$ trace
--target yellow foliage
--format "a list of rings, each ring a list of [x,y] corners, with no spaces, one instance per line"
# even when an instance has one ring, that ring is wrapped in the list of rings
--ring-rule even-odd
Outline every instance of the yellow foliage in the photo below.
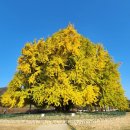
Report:
[[[32,103],[37,106],[45,106],[43,105],[58,107],[58,106],[63,107],[72,104],[78,106],[83,106],[95,104],[102,107],[105,105],[112,106],[116,107],[120,109],[124,109],[125,103],[124,93],[120,84],[120,76],[118,70],[118,65],[114,63],[108,52],[104,50],[103,46],[99,44],[95,44],[90,41],[86,38],[82,36],[75,30],[74,26],[70,24],[68,27],[57,32],[50,37],[45,40],[41,39],[32,43],[27,43],[23,49],[22,48],[22,53],[18,60],[18,64],[17,71],[14,77],[10,83],[7,91],[2,97],[2,101],[3,105],[8,106],[14,107],[15,106],[22,107],[28,103]],[[119,93],[122,96],[119,99]]]
[[[97,99],[99,95],[99,88],[96,86],[89,85],[83,90],[82,94],[83,94],[84,105],[91,105],[91,104],[96,102],[99,100]]]

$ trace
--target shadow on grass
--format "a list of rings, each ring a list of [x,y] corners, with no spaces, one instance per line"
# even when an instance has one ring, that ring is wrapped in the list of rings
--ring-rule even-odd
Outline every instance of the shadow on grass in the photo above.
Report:
[[[25,115],[26,114],[17,113],[19,114],[0,114],[0,119],[6,119],[9,118],[7,119],[14,118],[21,117]]]
[[[126,112],[124,111],[110,111],[106,112],[83,112],[89,115],[101,115],[114,116],[119,116],[126,115]]]

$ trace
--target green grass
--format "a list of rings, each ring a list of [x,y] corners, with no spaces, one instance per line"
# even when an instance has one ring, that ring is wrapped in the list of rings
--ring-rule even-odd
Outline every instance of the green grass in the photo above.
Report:
[[[125,112],[94,112],[90,113],[76,113],[74,117],[71,116],[71,113],[45,113],[45,116],[43,117],[42,118],[41,114],[23,114],[19,113],[13,114],[0,114],[0,119],[6,119],[21,120],[71,120],[75,119],[73,120],[84,119],[93,119],[97,120],[95,119],[106,118],[110,118],[120,116],[122,116],[126,114]]]

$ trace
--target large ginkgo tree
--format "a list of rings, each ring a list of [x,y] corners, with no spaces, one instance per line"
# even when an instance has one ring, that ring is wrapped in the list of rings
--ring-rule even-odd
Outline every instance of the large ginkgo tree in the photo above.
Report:
[[[32,104],[38,107],[52,106],[59,110],[69,110],[71,106],[78,106],[82,107],[87,106],[96,106],[104,108],[105,107],[112,107],[117,108],[122,110],[127,108],[127,101],[122,87],[120,81],[120,75],[118,69],[119,64],[114,63],[114,61],[106,50],[104,50],[103,46],[99,44],[95,44],[77,32],[72,25],[68,25],[68,27],[59,31],[55,33],[50,37],[45,40],[41,39],[37,41],[30,43],[26,43],[25,47],[22,49],[22,53],[18,60],[17,70],[13,78],[9,84],[7,91],[3,95],[1,101],[4,106],[17,107],[22,107],[28,104]]]

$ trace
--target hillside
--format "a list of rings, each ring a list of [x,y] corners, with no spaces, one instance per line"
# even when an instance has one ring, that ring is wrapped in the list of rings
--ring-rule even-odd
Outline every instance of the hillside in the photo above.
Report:
[[[7,89],[7,87],[2,87],[4,88],[0,88],[0,97]]]

